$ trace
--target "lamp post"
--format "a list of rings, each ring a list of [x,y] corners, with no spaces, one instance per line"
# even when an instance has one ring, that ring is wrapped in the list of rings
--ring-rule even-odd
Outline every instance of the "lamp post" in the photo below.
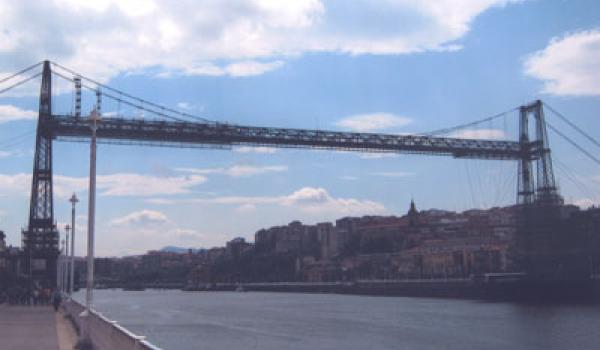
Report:
[[[67,295],[69,288],[69,250],[69,235],[71,227],[67,223],[65,226],[66,235],[65,254],[64,260],[62,264],[63,274],[63,292]]]
[[[64,238],[61,242],[60,254],[59,255],[57,267],[57,288],[61,293],[64,289],[64,286],[63,281],[64,283],[63,275],[64,271],[62,267],[64,257],[65,241]]]
[[[96,181],[96,138],[97,124],[100,118],[96,109],[94,109],[90,115],[91,128],[92,134],[90,146],[90,166],[89,185],[88,220],[88,234],[87,257],[86,305],[86,309],[87,315],[89,315],[93,300],[94,268],[94,237],[95,215],[95,203]]]
[[[90,319],[93,300],[94,270],[94,239],[95,209],[96,175],[96,138],[97,124],[100,118],[98,111],[100,107],[100,92],[97,91],[98,104],[94,110],[90,113],[90,125],[92,133],[90,148],[90,169],[89,180],[88,203],[88,209],[87,266],[86,291],[86,305],[85,309],[80,315],[84,320],[84,327],[82,327],[82,332],[80,342],[84,344],[91,343],[91,334]]]
[[[74,267],[75,261],[74,262],[75,240],[75,204],[79,201],[74,192],[69,200],[72,204],[71,219],[71,240],[70,273],[69,291],[68,293],[71,297],[74,287],[74,275],[75,271]]]

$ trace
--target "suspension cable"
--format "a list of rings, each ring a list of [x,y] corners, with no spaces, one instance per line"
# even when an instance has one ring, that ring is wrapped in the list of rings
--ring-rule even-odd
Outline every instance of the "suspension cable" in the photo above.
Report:
[[[576,125],[563,115],[546,103],[542,103],[551,111],[557,116],[570,126],[577,131],[586,138],[597,146],[600,147],[600,142]]]
[[[34,128],[33,130],[29,130],[21,134],[8,138],[9,139],[0,140],[0,146],[5,147],[10,147],[21,142],[23,140],[30,136],[35,134],[36,130]]]
[[[187,120],[175,117],[171,115],[154,110],[143,106],[143,105],[128,101],[102,91],[101,94],[111,99],[130,106],[136,108],[143,110],[156,115],[162,117],[182,122],[190,122]],[[73,82],[75,80],[68,77],[58,72],[54,71],[52,73],[65,80]],[[82,83],[82,87],[83,87],[91,91],[95,91],[98,90],[88,84]]]
[[[179,115],[180,116],[202,121],[209,123],[216,123],[216,121],[209,120],[209,119],[183,112],[167,107],[163,106],[141,98],[132,95],[117,89],[111,87],[92,79],[78,73],[55,62],[51,62],[54,66],[59,68],[72,74],[80,77],[88,81],[93,84],[101,87],[104,89],[112,91],[128,98],[136,101],[140,103],[147,104],[155,108]]]
[[[478,120],[464,124],[452,127],[435,130],[430,132],[423,133],[420,135],[427,136],[432,136],[442,134],[446,134],[462,129],[473,126],[499,118],[504,116],[519,109],[516,107],[501,113],[494,115]]]
[[[12,89],[24,84],[27,82],[40,76],[42,73],[40,72],[30,77],[20,81],[10,86],[0,90],[0,94],[1,94]]]
[[[33,69],[42,64],[42,62],[39,62],[26,68],[7,77],[0,79],[0,84],[11,79],[23,74],[24,73],[28,72],[28,71]]]
[[[565,177],[573,183],[581,193],[581,194],[585,196],[592,195],[599,198],[599,192],[595,189],[590,188],[583,182],[578,179],[578,175],[571,171],[567,165],[554,155],[553,159],[561,172]]]
[[[560,136],[577,149],[595,162],[599,165],[600,165],[600,159],[597,158],[581,146],[567,136],[556,128],[551,124],[546,121],[546,125],[554,132]]]

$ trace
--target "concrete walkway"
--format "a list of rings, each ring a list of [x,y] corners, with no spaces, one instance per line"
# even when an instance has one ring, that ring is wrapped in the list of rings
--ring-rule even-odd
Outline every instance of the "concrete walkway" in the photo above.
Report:
[[[51,306],[37,306],[33,307],[25,306],[14,306],[0,305],[0,349],[23,350],[60,350],[73,349],[74,332],[68,323],[60,313],[56,314]]]

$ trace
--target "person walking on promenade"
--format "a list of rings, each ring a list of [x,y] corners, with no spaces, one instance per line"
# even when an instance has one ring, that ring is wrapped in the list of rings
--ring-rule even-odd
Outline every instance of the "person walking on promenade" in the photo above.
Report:
[[[43,301],[44,305],[48,305],[50,304],[52,291],[50,288],[47,287],[43,289]]]
[[[24,304],[30,306],[32,306],[33,302],[33,287],[29,286],[30,287],[24,288]]]
[[[39,305],[40,303],[40,290],[38,288],[34,288],[32,295],[33,295],[33,305]]]
[[[60,306],[62,297],[60,291],[57,289],[55,289],[52,295],[52,301],[54,308],[55,311],[58,311],[58,307]]]

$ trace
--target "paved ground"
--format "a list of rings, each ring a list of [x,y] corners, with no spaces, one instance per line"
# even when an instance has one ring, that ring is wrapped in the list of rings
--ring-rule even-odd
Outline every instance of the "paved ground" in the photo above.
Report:
[[[73,350],[74,346],[77,342],[77,335],[75,330],[71,322],[65,316],[64,312],[59,312],[55,314],[56,316],[56,327],[58,338],[59,350]]]
[[[67,322],[61,314],[56,315],[51,306],[38,306],[34,307],[22,306],[14,306],[0,305],[0,349],[15,350],[64,350],[73,348],[72,342],[74,338],[74,333]],[[59,347],[59,337],[61,346]]]

